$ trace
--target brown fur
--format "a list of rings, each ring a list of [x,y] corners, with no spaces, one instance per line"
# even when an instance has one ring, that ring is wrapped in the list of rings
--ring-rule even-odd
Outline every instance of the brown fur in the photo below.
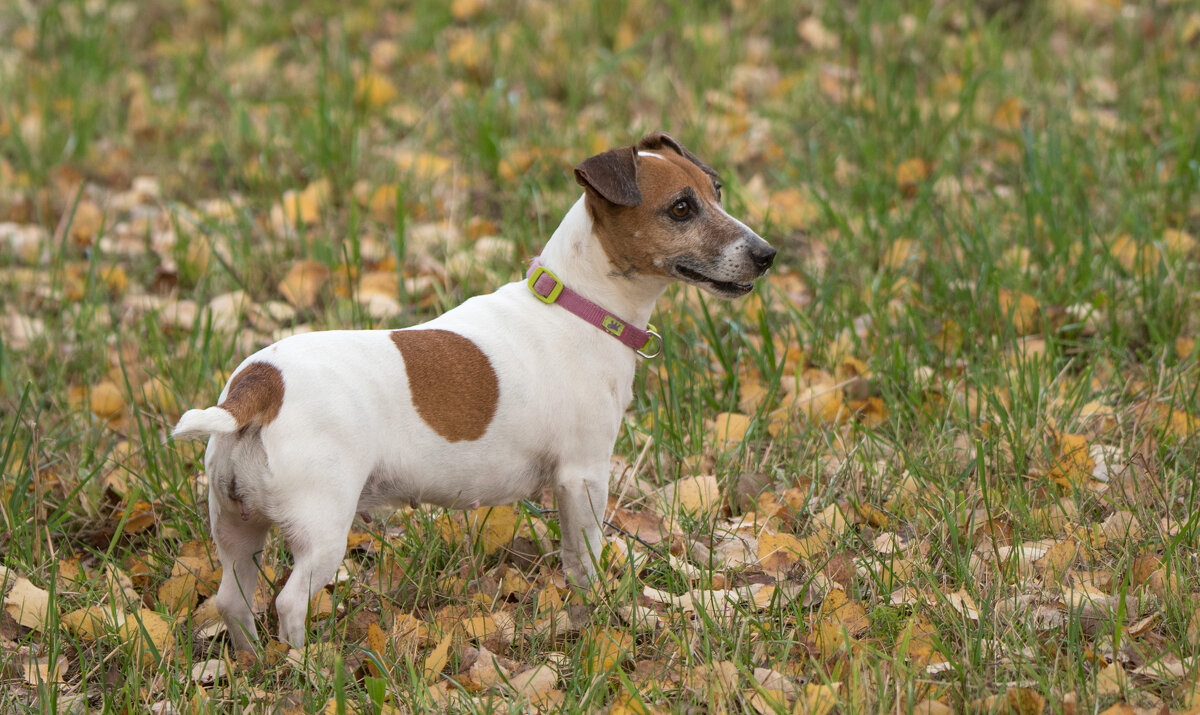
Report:
[[[721,212],[715,172],[667,135],[651,134],[636,146],[613,150],[580,165],[576,173],[577,181],[587,189],[587,205],[606,255],[620,273],[668,275],[663,260],[677,254],[689,253],[698,257],[715,258],[721,250],[723,228],[732,239],[745,230]],[[698,209],[699,217],[687,223],[676,222],[667,213],[672,205],[690,189]],[[607,194],[612,186],[624,186],[630,178],[635,181],[641,200],[635,206],[610,200]],[[638,150],[654,152],[663,158],[635,156]],[[712,246],[712,253],[708,257],[696,247]],[[593,161],[610,154],[612,160]],[[616,172],[619,176],[608,176],[606,172]],[[702,229],[707,239],[699,237]]]
[[[453,332],[435,329],[395,330],[390,334],[404,361],[414,406],[421,417],[434,431],[449,441],[476,440],[483,436],[496,411],[499,394],[498,379],[487,356],[470,340]]]
[[[282,375],[278,368],[267,363],[255,362],[244,368],[231,380],[225,401],[217,405],[230,413],[235,419],[240,430],[253,423],[263,426],[268,424],[276,418],[281,408],[284,395],[284,383]]]

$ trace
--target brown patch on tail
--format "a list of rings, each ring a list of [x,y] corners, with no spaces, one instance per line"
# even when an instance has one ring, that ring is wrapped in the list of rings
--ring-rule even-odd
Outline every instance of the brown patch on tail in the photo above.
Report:
[[[419,415],[434,431],[449,441],[476,440],[483,436],[495,413],[499,395],[498,379],[488,358],[470,339],[449,331],[435,329],[393,330],[390,335],[404,361],[413,403]]]
[[[255,362],[248,365],[235,375],[230,383],[225,400],[217,405],[230,413],[237,420],[238,430],[253,422],[265,426],[276,418],[281,408],[284,394],[284,384],[282,375],[279,369],[273,365],[262,362]]]

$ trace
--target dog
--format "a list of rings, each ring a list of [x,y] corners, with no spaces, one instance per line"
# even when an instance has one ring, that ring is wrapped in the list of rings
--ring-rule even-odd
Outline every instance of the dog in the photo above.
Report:
[[[280,528],[294,559],[293,571],[276,599],[280,641],[303,647],[309,599],[336,576],[354,517],[377,507],[424,503],[458,509],[507,504],[553,488],[561,525],[561,561],[570,583],[587,587],[600,551],[612,452],[628,405],[638,358],[656,355],[662,339],[646,326],[657,298],[677,279],[728,300],[746,294],[773,263],[776,249],[722,208],[718,174],[666,133],[652,133],[637,143],[589,157],[573,171],[583,190],[524,279],[471,299],[429,322],[405,329],[315,332],[288,337],[246,358],[232,375],[214,408],[187,410],[173,431],[174,438],[209,438],[204,463],[208,478],[211,528],[223,571],[215,602],[237,650],[249,650],[258,638],[251,605],[258,576],[256,560],[272,523]]]

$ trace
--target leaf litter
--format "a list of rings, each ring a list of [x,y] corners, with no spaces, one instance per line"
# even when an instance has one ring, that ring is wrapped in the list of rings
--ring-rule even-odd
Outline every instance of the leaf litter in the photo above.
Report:
[[[646,395],[714,384],[712,400],[681,429],[662,401],[642,397],[628,417],[630,456],[654,437],[671,445],[637,468],[615,462],[603,589],[622,597],[586,613],[557,568],[553,515],[517,505],[455,513],[405,509],[351,536],[344,576],[314,598],[310,614],[321,641],[298,654],[270,642],[257,666],[227,651],[211,597],[221,576],[210,543],[170,514],[188,509],[202,527],[203,477],[169,497],[146,474],[195,469],[193,447],[154,445],[182,408],[215,395],[223,368],[172,372],[207,335],[239,356],[288,334],[329,327],[409,324],[508,279],[536,249],[481,198],[557,181],[572,157],[626,135],[513,136],[463,149],[433,129],[455,106],[488,97],[484,80],[519,61],[520,39],[487,2],[454,2],[439,47],[416,55],[393,38],[363,34],[367,59],[324,81],[366,120],[354,129],[385,171],[361,166],[327,171],[289,135],[220,167],[235,179],[219,181],[201,153],[163,147],[167,136],[195,130],[198,147],[219,147],[190,110],[131,66],[107,81],[128,119],[69,161],[36,166],[10,150],[40,151],[59,129],[40,102],[54,67],[37,54],[28,18],[4,27],[15,43],[0,59],[31,71],[23,98],[0,123],[0,277],[4,355],[24,381],[54,374],[61,383],[42,429],[93,430],[99,489],[77,489],[82,447],[4,442],[4,498],[37,528],[18,538],[47,545],[40,557],[6,561],[0,646],[30,697],[46,682],[74,695],[84,666],[115,653],[144,677],[144,699],[164,702],[170,677],[193,704],[219,700],[222,685],[264,702],[287,702],[289,692],[251,684],[293,669],[318,683],[340,668],[358,686],[415,673],[431,706],[472,708],[499,700],[548,711],[586,696],[615,712],[666,712],[688,702],[718,712],[834,712],[876,708],[883,679],[906,683],[916,711],[1200,711],[1195,666],[1200,644],[1194,568],[1194,505],[1177,478],[1196,454],[1195,319],[1184,309],[1154,361],[1120,359],[1095,348],[1106,330],[1129,335],[1132,354],[1156,349],[1138,311],[1158,289],[1195,308],[1198,210],[1174,207],[1145,225],[1100,213],[1093,242],[1053,234],[1054,210],[1008,204],[1024,134],[1055,126],[1042,97],[990,85],[969,96],[963,68],[935,77],[913,108],[928,121],[957,116],[977,166],[960,167],[938,147],[897,147],[889,157],[855,156],[831,143],[829,186],[775,173],[798,144],[769,117],[786,115],[797,87],[835,111],[872,121],[881,108],[837,12],[788,19],[787,30],[816,59],[798,63],[755,24],[724,85],[684,99],[709,105],[698,137],[719,137],[746,217],[797,256],[770,274],[759,296],[718,309],[693,290],[673,290],[663,302],[693,373],[668,363],[647,364]],[[839,243],[892,226],[894,215],[929,210],[929,200],[959,219],[966,204],[1012,214],[997,221],[1026,240],[995,252],[990,268],[942,280],[937,267],[979,257],[911,225],[849,262]],[[1152,40],[1161,60],[1188,68],[1200,24],[1194,12],[1075,0],[1048,4],[1057,48],[1076,40],[1083,22]],[[280,75],[310,97],[314,71],[281,46],[230,35],[219,80],[246,100],[247,127],[277,127],[286,97],[270,94]],[[1096,73],[1070,99],[1071,132],[1170,132],[1162,97],[1145,98],[1147,129],[1123,110],[1123,82]],[[955,54],[970,16],[951,12],[946,27],[925,27],[911,14],[871,23],[867,34],[924,62],[922,43]],[[423,532],[454,555],[415,599],[411,564],[395,557]],[[546,28],[545,53],[527,70],[542,83],[567,82],[553,56],[572,51],[565,19],[533,6]],[[518,82],[503,99],[515,125],[566,115],[566,107]],[[1053,290],[1062,270],[1092,251],[1101,279],[1082,297]],[[272,597],[288,566],[266,553],[252,610],[270,624]],[[408,96],[405,64],[425,72],[442,62],[454,78],[438,96]],[[614,50],[632,49],[653,11],[631,2],[609,38]],[[932,347],[890,363],[884,345],[924,321]],[[73,515],[48,541],[46,516],[15,499],[27,487]],[[886,200],[874,226],[834,186],[865,187]],[[833,330],[801,316],[832,296],[843,319]],[[1085,678],[1038,679],[1038,667],[1068,659]],[[21,404],[17,378],[4,378],[0,402],[13,415]],[[726,34],[722,23],[687,28],[698,47]],[[916,441],[899,423],[924,419],[942,433]],[[824,277],[841,270],[858,294],[832,294]],[[1169,155],[1158,169],[1178,184],[1187,160]],[[636,53],[616,57],[616,71],[641,76]],[[37,645],[57,633],[76,639],[65,653]],[[382,20],[400,34],[416,20],[394,11]],[[154,61],[179,59],[168,44],[144,49]],[[940,289],[972,304],[948,312]],[[597,103],[592,120],[603,126],[612,111]],[[1015,67],[1029,59],[1014,49],[1001,59]],[[725,329],[705,338],[710,311]],[[136,352],[139,335],[167,336]],[[1116,53],[1118,35],[1091,40]],[[1170,88],[1196,98],[1194,80]],[[1035,90],[1063,100],[1063,86]],[[742,357],[716,354],[727,341]]]

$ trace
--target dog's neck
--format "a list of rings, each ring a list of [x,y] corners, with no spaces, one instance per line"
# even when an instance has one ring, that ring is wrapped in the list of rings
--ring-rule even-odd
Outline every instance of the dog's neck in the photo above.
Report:
[[[670,282],[668,278],[646,275],[627,276],[618,272],[608,259],[600,242],[593,232],[593,223],[585,204],[585,198],[581,197],[569,211],[546,245],[541,254],[542,264],[555,273],[565,285],[614,314],[640,327],[645,327],[649,320],[656,301]]]

